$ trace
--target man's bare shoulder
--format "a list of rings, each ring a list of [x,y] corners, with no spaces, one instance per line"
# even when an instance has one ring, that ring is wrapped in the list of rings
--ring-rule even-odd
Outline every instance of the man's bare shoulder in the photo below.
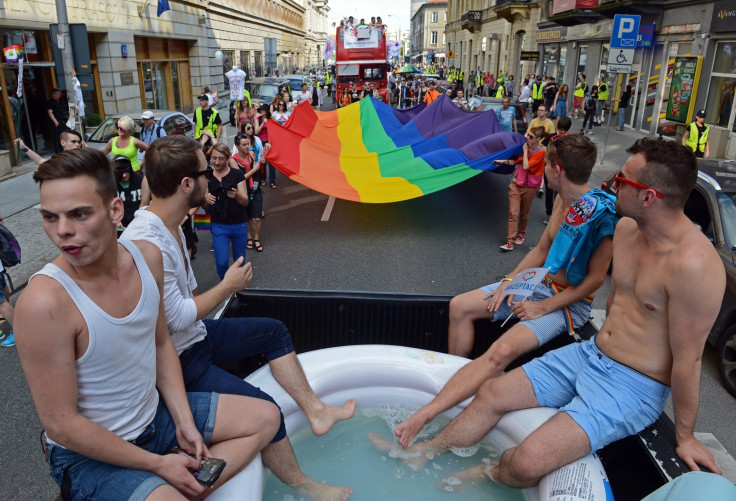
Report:
[[[678,243],[674,248],[669,260],[674,274],[684,277],[700,277],[704,276],[715,279],[722,276],[725,281],[725,270],[720,258],[713,244],[699,228],[688,221],[684,226]]]
[[[19,298],[15,308],[17,313],[22,313],[26,311],[32,312],[36,315],[46,313],[53,311],[63,311],[62,309],[72,302],[71,298],[62,285],[55,279],[43,274],[38,274],[28,284]]]
[[[155,244],[145,240],[131,240],[139,249],[155,278],[158,280],[163,276],[163,257],[160,248]]]

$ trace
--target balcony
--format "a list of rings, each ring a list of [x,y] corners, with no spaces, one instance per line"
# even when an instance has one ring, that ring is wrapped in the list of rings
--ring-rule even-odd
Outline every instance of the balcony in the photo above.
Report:
[[[571,26],[583,24],[593,24],[599,21],[602,16],[593,10],[599,5],[599,0],[555,0],[552,12],[548,17],[548,22],[563,26]]]
[[[473,33],[481,28],[482,15],[482,11],[476,10],[472,11],[468,11],[462,14],[461,19],[461,29],[467,30]]]
[[[592,10],[602,15],[611,18],[618,14],[637,14],[641,15],[654,14],[659,14],[664,8],[665,0],[600,0],[598,6]]]
[[[536,7],[540,4],[538,0],[496,0],[494,9],[497,16],[506,20],[511,23],[516,22],[514,21],[530,18],[530,12],[532,7]]]

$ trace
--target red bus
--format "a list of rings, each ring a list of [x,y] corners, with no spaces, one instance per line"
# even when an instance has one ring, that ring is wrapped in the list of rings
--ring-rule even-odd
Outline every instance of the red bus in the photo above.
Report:
[[[343,28],[338,26],[336,41],[336,74],[337,96],[341,95],[343,88],[356,84],[359,90],[373,82],[383,101],[388,103],[389,81],[388,82],[389,68],[386,53],[386,47],[385,28],[362,25]]]

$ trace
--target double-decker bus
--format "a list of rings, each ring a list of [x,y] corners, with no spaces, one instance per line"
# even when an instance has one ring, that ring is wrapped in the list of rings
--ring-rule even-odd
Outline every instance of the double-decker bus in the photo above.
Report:
[[[356,84],[358,89],[362,89],[370,84],[374,83],[384,102],[388,102],[389,85],[388,81],[389,65],[387,61],[386,48],[385,28],[363,25],[358,26],[338,27],[336,41],[336,70],[337,96],[341,95],[343,88]]]

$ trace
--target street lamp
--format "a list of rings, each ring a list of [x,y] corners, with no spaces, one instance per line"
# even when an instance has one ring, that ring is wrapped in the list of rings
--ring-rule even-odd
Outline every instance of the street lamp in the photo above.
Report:
[[[401,45],[399,46],[403,48],[403,46],[401,34],[402,33],[401,28],[401,21],[399,17],[395,15],[389,14],[387,14],[386,17],[392,17],[396,19],[397,19],[399,28],[398,40]],[[400,60],[401,58],[401,49],[400,51]]]

